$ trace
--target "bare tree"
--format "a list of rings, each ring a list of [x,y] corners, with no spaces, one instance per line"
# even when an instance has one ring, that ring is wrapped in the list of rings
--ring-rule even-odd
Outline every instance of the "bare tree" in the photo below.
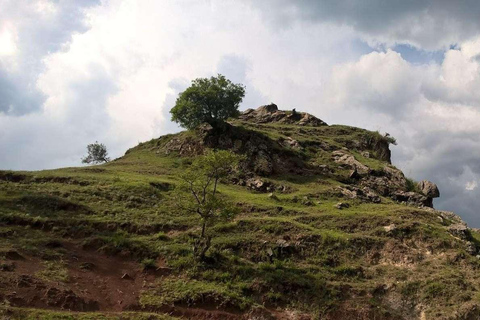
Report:
[[[188,212],[198,214],[201,220],[201,233],[199,239],[195,240],[194,251],[194,256],[200,260],[204,260],[206,253],[210,247],[212,235],[207,232],[207,227],[219,220],[225,220],[232,219],[238,210],[223,197],[218,196],[218,184],[221,178],[226,176],[239,162],[240,157],[229,151],[211,151],[195,160],[189,168],[181,176],[182,181],[178,188],[179,195],[181,195],[179,203],[182,209]]]

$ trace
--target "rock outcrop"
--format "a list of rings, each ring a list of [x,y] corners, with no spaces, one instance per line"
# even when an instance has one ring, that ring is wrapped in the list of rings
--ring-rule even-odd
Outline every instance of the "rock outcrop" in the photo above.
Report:
[[[422,181],[418,183],[418,188],[422,194],[423,194],[427,197],[432,198],[438,198],[440,195],[439,189],[438,189],[437,185],[432,182],[425,180]]]
[[[366,175],[360,180],[359,184],[370,188],[374,190],[378,193],[383,196],[389,196],[393,195],[396,191],[406,191],[406,179],[401,171],[393,167],[386,166],[381,170],[371,170],[370,174]]]
[[[332,153],[332,156],[335,162],[346,166],[351,169],[356,170],[358,174],[362,175],[363,174],[368,174],[370,170],[369,168],[361,163],[355,159],[355,157],[348,152],[343,150],[337,150]]]
[[[277,105],[273,104],[262,106],[256,109],[248,109],[243,112],[239,117],[239,119],[256,123],[273,123],[275,122],[289,124],[293,124],[301,126],[310,126],[315,127],[328,125],[323,121],[310,114],[303,112],[296,112],[294,108],[292,111],[286,111],[278,110]]]

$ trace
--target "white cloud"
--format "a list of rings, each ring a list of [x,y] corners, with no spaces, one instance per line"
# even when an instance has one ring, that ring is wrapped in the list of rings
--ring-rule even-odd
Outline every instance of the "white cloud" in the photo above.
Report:
[[[476,189],[478,185],[477,181],[470,181],[468,182],[467,182],[465,186],[465,190],[470,191],[472,191]]]
[[[0,28],[0,58],[4,56],[8,56],[12,55],[16,52],[17,48],[15,38],[15,32],[12,25],[8,23],[4,23]]]

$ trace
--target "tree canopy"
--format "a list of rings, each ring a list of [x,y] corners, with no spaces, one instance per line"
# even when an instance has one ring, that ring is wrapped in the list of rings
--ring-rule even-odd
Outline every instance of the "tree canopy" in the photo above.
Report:
[[[110,159],[108,155],[107,149],[105,145],[101,143],[96,142],[87,146],[87,151],[88,153],[86,157],[82,158],[82,163],[90,164],[91,163],[96,164],[101,163],[105,163],[110,161]]]
[[[184,91],[180,93],[175,105],[170,111],[172,116],[171,120],[179,123],[183,128],[192,129],[205,122],[215,126],[227,119],[231,117],[239,116],[238,106],[242,101],[245,94],[245,87],[241,84],[234,84],[219,73],[216,77],[204,78],[198,78],[192,81],[192,85]]]

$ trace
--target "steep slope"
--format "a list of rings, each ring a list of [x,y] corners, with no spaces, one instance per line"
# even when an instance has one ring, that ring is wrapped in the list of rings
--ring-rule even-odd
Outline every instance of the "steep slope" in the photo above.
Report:
[[[196,319],[443,319],[476,319],[480,317],[478,234],[466,226],[457,215],[432,209],[432,198],[440,196],[435,185],[427,181],[417,184],[405,178],[402,172],[391,165],[389,145],[393,140],[387,136],[357,128],[327,124],[309,114],[293,111],[279,111],[274,104],[247,111],[220,129],[204,125],[196,130],[160,137],[132,148],[122,157],[105,165],[34,172],[0,172],[0,302],[0,314],[7,318],[166,319],[173,317]],[[192,244],[199,231],[198,217],[185,214],[177,205],[174,190],[180,172],[208,148],[227,149],[247,156],[239,169],[220,185],[221,194],[237,204],[241,211],[234,221],[215,225],[211,231],[215,234],[208,264],[197,264],[192,257]]]

